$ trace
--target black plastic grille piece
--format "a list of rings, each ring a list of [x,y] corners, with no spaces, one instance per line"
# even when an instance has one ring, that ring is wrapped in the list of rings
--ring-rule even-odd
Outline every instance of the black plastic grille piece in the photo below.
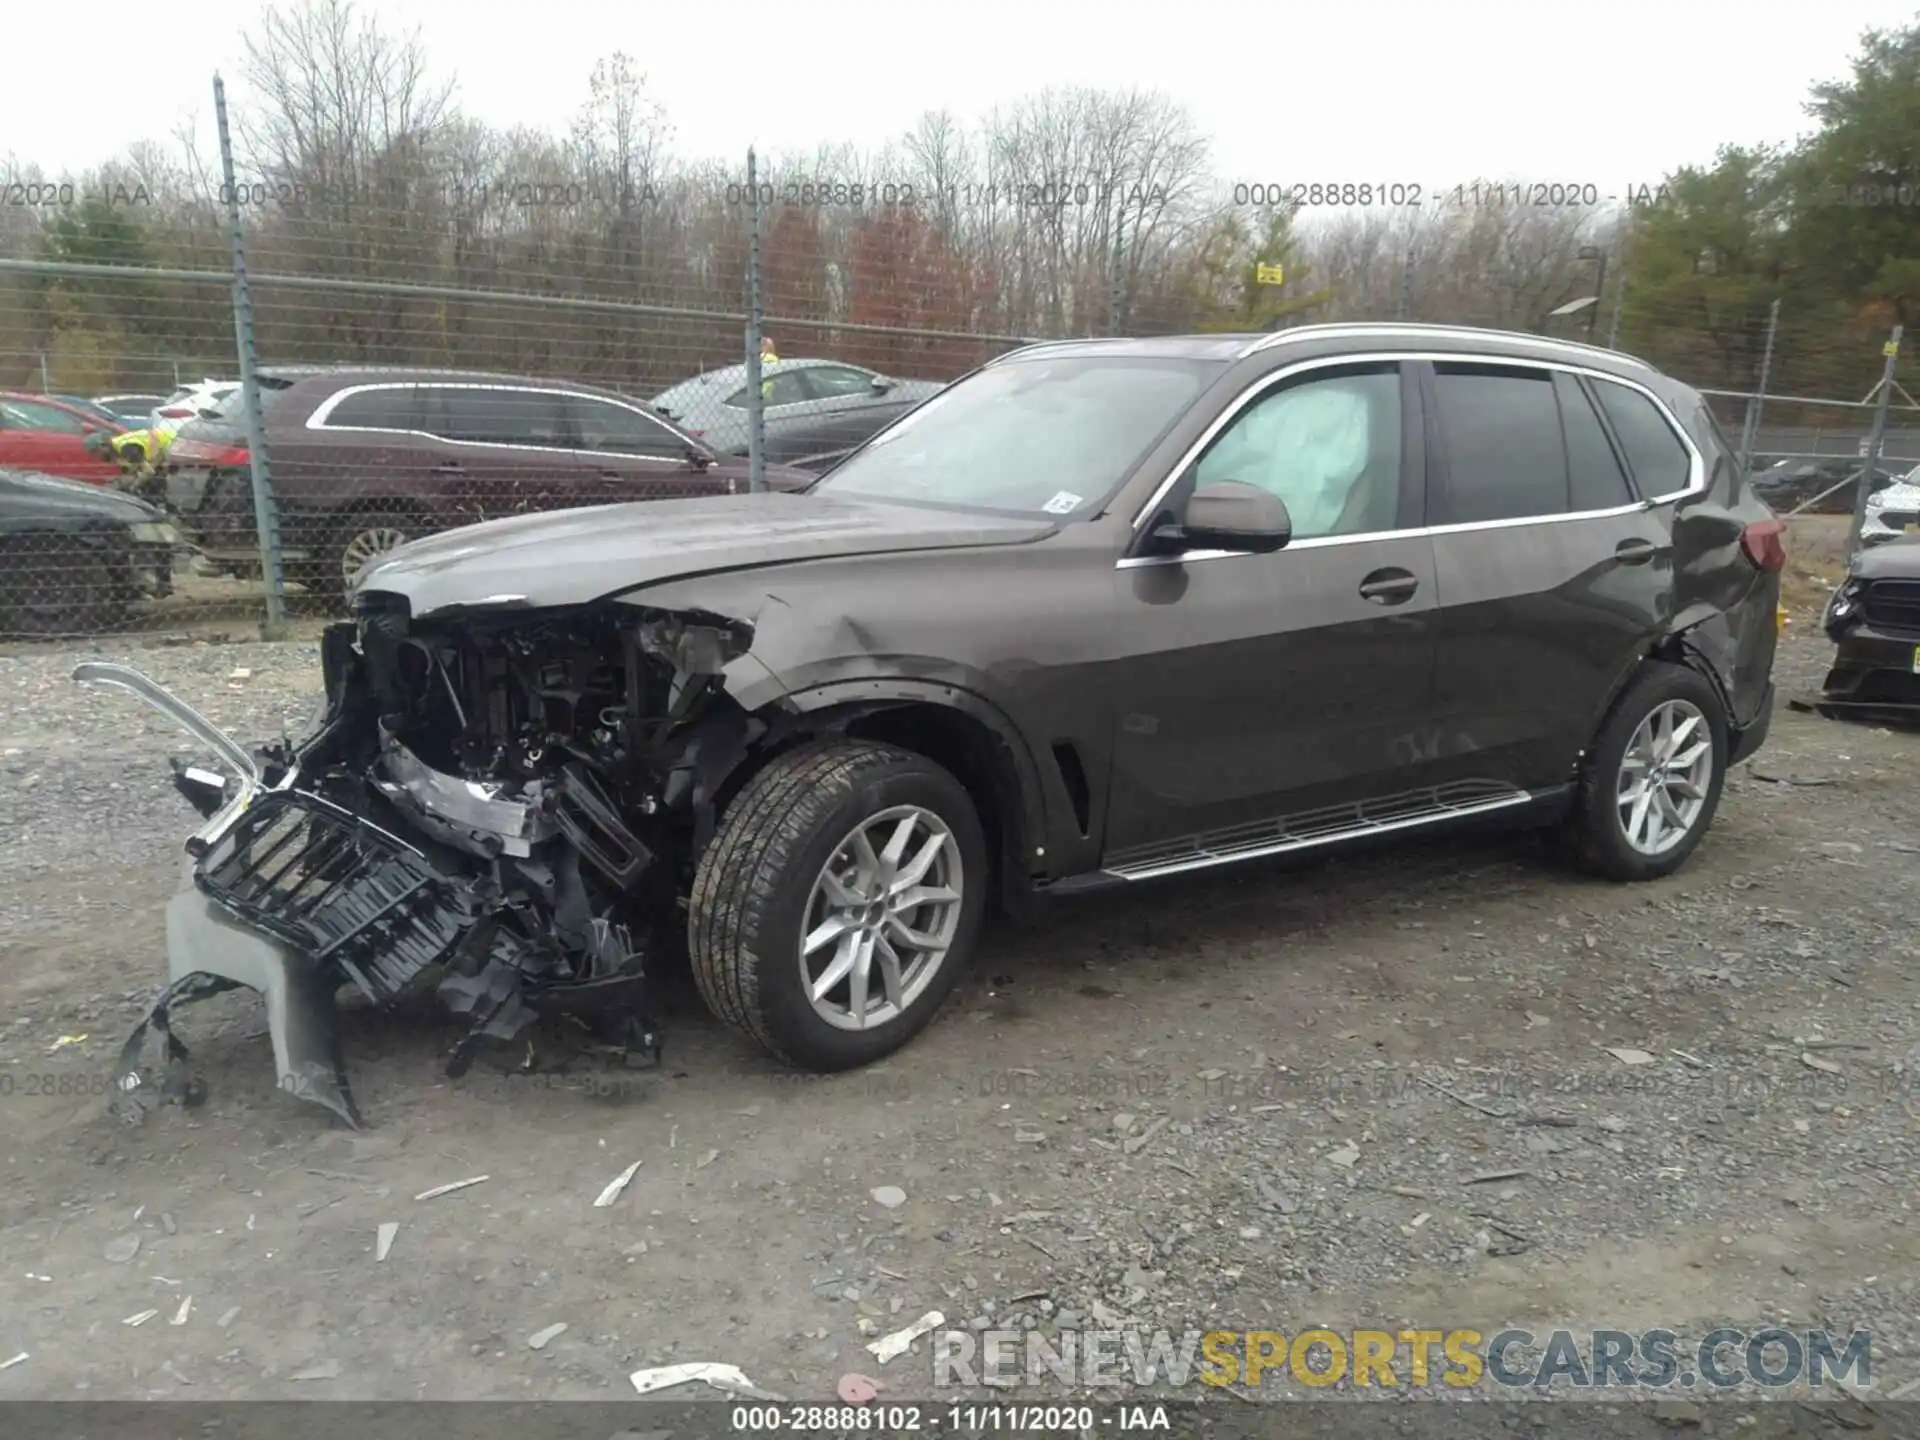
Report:
[[[476,918],[457,884],[437,870],[419,852],[356,815],[317,796],[291,790],[260,796],[196,869],[200,889],[238,916],[306,952],[317,966],[334,963],[375,1002],[384,1003],[399,995],[425,970],[443,958]]]

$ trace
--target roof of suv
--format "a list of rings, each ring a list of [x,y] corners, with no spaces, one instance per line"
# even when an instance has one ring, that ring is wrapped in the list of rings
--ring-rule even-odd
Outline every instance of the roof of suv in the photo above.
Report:
[[[439,381],[568,388],[601,393],[614,393],[604,386],[567,379],[441,367],[354,362],[334,364],[270,364],[261,366],[258,373],[265,378],[297,382],[319,378],[358,383],[376,383],[383,380]]]
[[[1639,358],[1584,343],[1524,333],[1456,326],[1392,322],[1355,322],[1298,326],[1271,332],[1074,340],[1043,342],[1018,349],[990,361],[990,365],[1047,354],[1060,356],[1105,354],[1231,362],[1266,350],[1313,346],[1324,351],[1338,349],[1341,343],[1384,343],[1393,348],[1420,346],[1471,353],[1504,352],[1519,357],[1553,358],[1641,376],[1658,372]]]

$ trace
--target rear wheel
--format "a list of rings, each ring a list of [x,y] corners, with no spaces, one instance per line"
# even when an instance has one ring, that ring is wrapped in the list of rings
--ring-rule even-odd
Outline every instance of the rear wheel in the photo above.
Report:
[[[974,804],[954,777],[925,757],[887,745],[836,740],[778,756],[747,784],[728,809],[698,869],[690,899],[689,946],[695,979],[709,1007],[779,1059],[802,1068],[833,1072],[873,1061],[903,1046],[929,1022],[973,955],[988,889],[986,846]]]
[[[1727,720],[1716,691],[1701,675],[1682,665],[1650,661],[1615,703],[1591,748],[1566,833],[1572,855],[1588,869],[1612,879],[1635,882],[1671,874],[1686,861],[1712,822],[1723,787],[1728,749]]]
[[[425,532],[417,514],[397,506],[364,506],[341,514],[316,517],[311,524],[320,535],[311,558],[292,571],[291,578],[333,602],[344,601],[361,572],[403,544]]]

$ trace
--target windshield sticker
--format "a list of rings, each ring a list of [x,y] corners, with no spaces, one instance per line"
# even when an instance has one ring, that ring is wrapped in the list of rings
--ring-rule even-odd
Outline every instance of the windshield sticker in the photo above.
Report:
[[[1062,491],[1056,493],[1042,508],[1046,513],[1057,514],[1070,513],[1082,504],[1082,497],[1072,492]]]

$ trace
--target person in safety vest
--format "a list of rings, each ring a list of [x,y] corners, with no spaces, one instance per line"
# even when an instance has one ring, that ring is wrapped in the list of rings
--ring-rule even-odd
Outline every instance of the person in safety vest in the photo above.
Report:
[[[772,382],[770,378],[764,378],[766,368],[778,362],[778,357],[773,339],[769,336],[763,336],[760,345],[760,356],[763,373],[763,398],[770,398]]]

